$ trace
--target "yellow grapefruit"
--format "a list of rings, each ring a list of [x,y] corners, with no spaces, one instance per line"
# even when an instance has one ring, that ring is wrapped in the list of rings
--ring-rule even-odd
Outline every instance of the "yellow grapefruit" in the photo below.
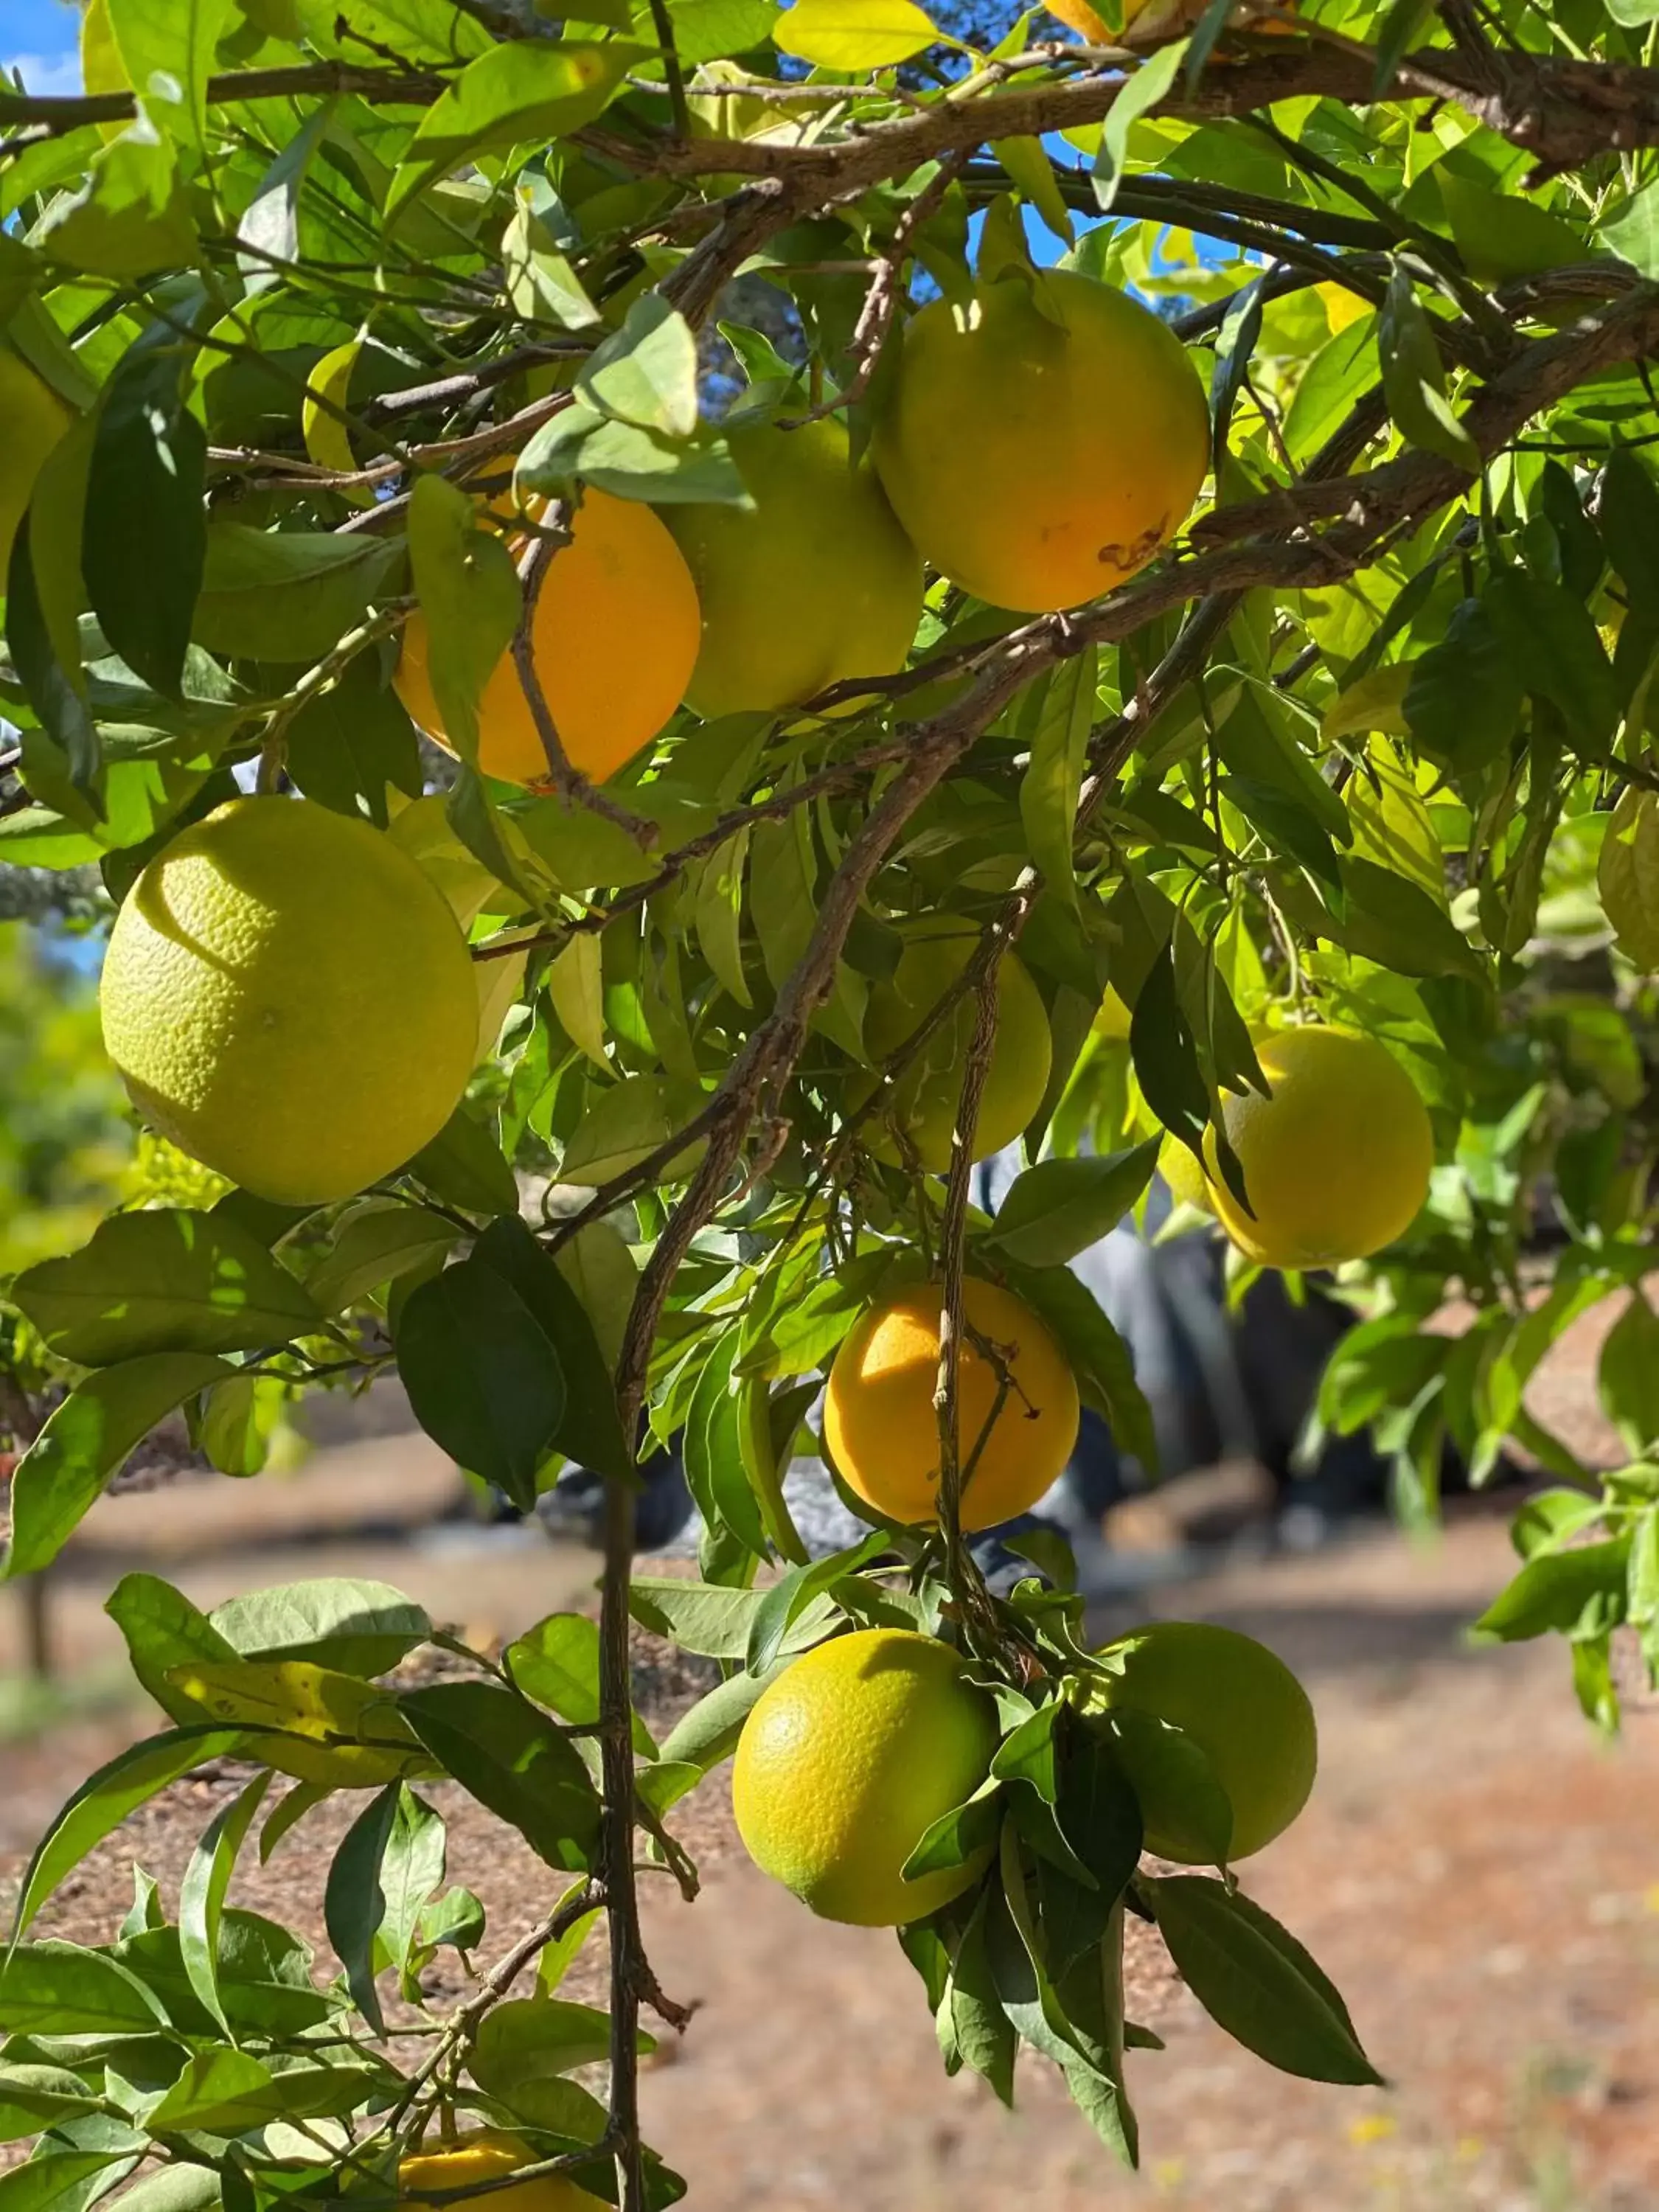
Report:
[[[1103,594],[1141,568],[1181,527],[1208,470],[1209,426],[1205,396],[1185,349],[1169,327],[1125,293],[1075,272],[1015,273],[980,286],[966,308],[939,299],[910,320],[876,425],[872,453],[895,511],[925,557],[954,582],[988,602],[1018,611],[1055,611]]]
[[[961,1346],[957,1381],[959,1455],[968,1480],[962,1497],[962,1524],[970,1531],[997,1524],[1031,1508],[1064,1469],[1077,1437],[1080,1408],[1075,1376],[1047,1326],[1023,1301],[988,1281],[970,1278],[964,1285],[964,1320],[991,1345],[1008,1371],[1009,1387],[1004,1395],[996,1361],[977,1349],[970,1332]],[[825,1397],[823,1439],[830,1460],[847,1484],[885,1517],[904,1522],[932,1522],[937,1513],[939,1458],[934,1394],[939,1374],[940,1294],[935,1285],[907,1291],[866,1312],[842,1342],[833,1363]]]
[[[994,1709],[988,1697],[966,1682],[958,1655],[935,1638],[879,1628],[838,1637],[798,1658],[763,1692],[743,1728],[733,1768],[732,1798],[738,1828],[754,1862],[823,1917],[863,1926],[902,1925],[929,1915],[974,1883],[984,1860],[904,1881],[902,1868],[932,1823],[969,1797],[986,1776],[998,1741]]]
[[[458,1103],[474,1065],[480,1006],[465,943],[443,897],[411,858],[371,825],[309,801],[259,798],[234,799],[179,833],[143,871],[116,918],[103,968],[100,996],[105,1044],[145,1120],[182,1149],[259,1195],[286,1204],[339,1200],[398,1169],[437,1133]]]
[[[1267,1100],[1253,1091],[1224,1100],[1224,1127],[1243,1169],[1251,1210],[1247,1215],[1218,1176],[1212,1134],[1206,1135],[1211,1202],[1227,1232],[1250,1259],[1282,1269],[1318,1268],[1368,1256],[1392,1243],[1408,1228],[1427,1196],[1434,1153],[1433,1133],[1425,1104],[1402,1066],[1376,1039],[1309,1024],[1274,1033],[1257,1042],[1257,1056],[1273,1092]]]
[[[501,2130],[482,2128],[461,2132],[453,2142],[401,2160],[398,2169],[399,2185],[411,2192],[459,2189],[495,2179],[536,2161],[540,2154],[518,2136]],[[483,2194],[473,2202],[496,2208],[496,2212],[584,2212],[602,2202],[562,2175],[547,2175]],[[435,2209],[412,2194],[399,2206],[399,2212],[435,2212]]]

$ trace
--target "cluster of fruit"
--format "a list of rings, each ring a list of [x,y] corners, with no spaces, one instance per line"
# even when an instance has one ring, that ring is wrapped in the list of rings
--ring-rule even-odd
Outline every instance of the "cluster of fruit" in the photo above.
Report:
[[[836,1637],[796,1658],[763,1692],[743,1729],[732,1774],[733,1804],[740,1834],[754,1861],[823,1917],[860,1925],[902,1926],[939,1911],[976,1884],[990,1863],[989,1842],[959,1864],[907,1877],[904,1869],[931,1826],[979,1793],[990,1776],[1000,1735],[988,1680],[940,1639],[908,1631],[876,1628]],[[1317,1760],[1314,1712],[1297,1677],[1267,1647],[1234,1630],[1192,1621],[1158,1623],[1108,1646],[1066,1685],[1073,1725],[1089,1729],[1126,1711],[1144,1715],[1197,1747],[1231,1808],[1230,1863],[1257,1853],[1295,1820],[1311,1793]],[[1174,1769],[1150,1763],[1133,1777],[1146,1850],[1176,1863],[1206,1864],[1217,1856],[1215,1838],[1198,1832]]]
[[[748,508],[691,503],[655,511],[589,490],[576,515],[569,544],[551,564],[535,614],[534,659],[549,709],[571,766],[600,781],[649,744],[683,702],[704,717],[797,708],[843,680],[890,676],[905,665],[922,611],[924,564],[992,606],[1048,613],[1095,598],[1144,567],[1182,525],[1208,468],[1207,415],[1186,349],[1162,322],[1121,291],[1074,272],[1019,270],[981,285],[967,313],[939,300],[906,325],[878,406],[870,458],[852,465],[847,428],[833,416],[791,428],[776,420],[729,424],[729,444],[753,501]],[[480,712],[480,765],[493,776],[529,784],[547,775],[547,757],[510,656],[504,654],[487,684]],[[428,675],[427,629],[418,613],[407,627],[398,682],[413,720],[440,743],[447,741]]]

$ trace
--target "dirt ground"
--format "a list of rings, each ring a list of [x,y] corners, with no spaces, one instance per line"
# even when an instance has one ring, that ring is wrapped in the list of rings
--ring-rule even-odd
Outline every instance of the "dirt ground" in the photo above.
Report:
[[[1659,1717],[1638,1711],[1616,1748],[1599,1746],[1577,1715],[1559,1646],[1471,1651],[1462,1632],[1510,1568],[1499,1514],[1474,1509],[1425,1551],[1380,1529],[1318,1555],[1243,1565],[1100,1614],[1103,1635],[1152,1611],[1224,1620],[1263,1638],[1304,1674],[1323,1741],[1320,1785],[1302,1822],[1243,1872],[1247,1888],[1292,1926],[1342,1988],[1388,2090],[1354,2092],[1286,2081],[1234,2047],[1142,1956],[1138,1988],[1170,2048],[1132,2059],[1146,2158],[1139,2178],[1113,2168],[1038,2061],[1023,2065],[1017,2111],[1005,2114],[975,2081],[944,2080],[919,1987],[890,1936],[817,1923],[750,1869],[734,1843],[720,1778],[675,1820],[703,1866],[704,1895],[688,1910],[665,1882],[648,1893],[647,1930],[663,1986],[701,2007],[683,2043],[669,2038],[643,2089],[650,2137],[691,2182],[690,2203],[726,2212],[945,2212],[1030,2205],[1058,2212],[1656,2212],[1659,2197]],[[377,1574],[473,1632],[513,1632],[591,1589],[593,1561],[526,1534],[431,1525],[455,1478],[422,1440],[393,1437],[327,1452],[290,1480],[195,1485],[101,1504],[55,1582],[51,1616],[72,1698],[52,1723],[0,1741],[0,1903],[40,1828],[73,1785],[135,1730],[117,1688],[119,1642],[100,1607],[116,1577],[135,1566],[167,1575],[199,1601],[307,1573]],[[224,1786],[193,1782],[144,1811],[65,1886],[39,1930],[99,1941],[125,1907],[134,1856],[170,1887]],[[546,1870],[450,1790],[436,1793],[451,1826],[450,1876],[477,1887],[492,1909],[484,1964],[547,1907]],[[337,1800],[293,1833],[268,1869],[240,1875],[234,1898],[290,1919],[318,1941],[326,1852],[351,1814]],[[15,1665],[21,1621],[14,1593],[0,1608],[0,1678]],[[573,1994],[598,1990],[600,1960],[583,1957]]]

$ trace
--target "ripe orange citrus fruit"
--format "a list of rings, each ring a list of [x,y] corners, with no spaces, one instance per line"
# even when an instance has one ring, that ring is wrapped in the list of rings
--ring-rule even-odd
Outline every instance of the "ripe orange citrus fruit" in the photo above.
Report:
[[[46,457],[76,419],[73,410],[21,356],[0,340],[0,593],[3,597],[15,534],[28,504],[37,475]]]
[[[144,868],[116,918],[102,971],[100,998],[105,1044],[145,1120],[184,1150],[259,1195],[283,1203],[321,1203],[343,1197],[398,1169],[436,1134],[457,1105],[474,1065],[480,1006],[465,943],[444,899],[413,860],[371,825],[309,801],[258,798],[233,800],[182,831]]]
[[[967,1480],[962,1498],[962,1525],[973,1531],[1007,1520],[1033,1506],[1065,1468],[1077,1437],[1080,1407],[1074,1374],[1047,1327],[1024,1301],[990,1282],[970,1277],[964,1285],[963,1310],[969,1329],[960,1349],[957,1389],[959,1456]],[[889,1519],[910,1523],[932,1521],[937,1514],[939,1463],[938,1424],[933,1399],[939,1374],[940,1295],[938,1286],[924,1285],[874,1307],[858,1322],[837,1350],[826,1389],[823,1434],[830,1461],[849,1486]],[[1005,1395],[996,1361],[975,1346],[973,1331],[994,1346],[1011,1380]]]
[[[554,555],[544,573],[535,613],[534,659],[547,704],[569,764],[594,782],[603,782],[656,736],[681,703],[696,657],[700,620],[696,588],[678,548],[656,513],[643,504],[588,489],[574,515],[570,543]],[[479,765],[489,775],[519,784],[539,783],[550,775],[547,757],[509,647],[485,684],[479,708]],[[428,629],[418,608],[406,623],[395,684],[413,720],[437,743],[449,744],[428,674]]]
[[[1390,1243],[1408,1228],[1427,1196],[1435,1148],[1429,1115],[1410,1078],[1386,1047],[1372,1038],[1313,1024],[1273,1033],[1256,1042],[1257,1056],[1273,1091],[1267,1100],[1253,1091],[1224,1099],[1225,1128],[1243,1169],[1254,1219],[1243,1211],[1218,1175],[1212,1134],[1206,1137],[1212,1205],[1229,1234],[1249,1259],[1279,1268],[1317,1268],[1367,1256]]]
[[[903,665],[921,613],[922,567],[868,464],[852,465],[847,430],[831,417],[790,431],[769,423],[736,427],[728,433],[732,454],[754,499],[753,508],[696,504],[675,507],[668,519],[696,580],[702,612],[703,638],[687,696],[695,711],[708,718],[740,711],[769,712],[799,704],[842,678],[891,674]]]
[[[974,993],[963,994],[900,1073],[866,1138],[872,1152],[893,1164],[907,1164],[911,1152],[932,1173],[947,1170],[976,1012]],[[1047,1012],[1029,973],[1012,954],[1004,954],[996,970],[997,1029],[975,1128],[973,1158],[986,1158],[1021,1134],[1042,1102],[1050,1073],[1052,1046]],[[863,1031],[865,1046],[874,1060],[885,1061],[903,1048],[968,964],[980,942],[977,931],[945,921],[913,926],[894,973],[870,990]]]
[[[991,1698],[966,1682],[958,1655],[933,1637],[878,1628],[838,1637],[805,1653],[765,1688],[744,1725],[734,1764],[732,1796],[739,1833],[754,1862],[823,1917],[867,1927],[901,1925],[926,1917],[973,1885],[985,1860],[904,1881],[902,1865],[933,1823],[970,1796],[986,1776],[999,1739]]]
[[[1122,1673],[1091,1683],[1084,1710],[1132,1709],[1181,1729],[1203,1750],[1233,1809],[1231,1861],[1256,1853],[1289,1826],[1306,1805],[1318,1763],[1316,1723],[1306,1693],[1292,1672],[1261,1643],[1229,1628],[1188,1621],[1152,1625],[1106,1647],[1099,1656],[1121,1661]],[[1158,1856],[1190,1865],[1207,1863],[1210,1851],[1185,1823],[1179,1803],[1149,1800],[1142,1789],[1145,1849]]]
[[[520,2138],[504,2130],[481,2127],[459,2134],[453,2142],[402,2159],[398,2171],[400,2185],[411,2191],[457,2189],[496,2179],[536,2161],[539,2154]],[[492,2191],[472,2201],[499,2208],[499,2212],[582,2212],[602,2203],[564,2176],[549,2175]],[[433,2207],[411,2196],[400,2208],[400,2212],[434,2212]]]
[[[1185,349],[1169,327],[1124,293],[1076,272],[1013,274],[981,285],[966,309],[939,299],[910,320],[875,427],[872,453],[895,510],[925,557],[954,582],[994,605],[1019,611],[1053,611],[1095,598],[1139,571],[1181,527],[1209,467],[1206,401]]]

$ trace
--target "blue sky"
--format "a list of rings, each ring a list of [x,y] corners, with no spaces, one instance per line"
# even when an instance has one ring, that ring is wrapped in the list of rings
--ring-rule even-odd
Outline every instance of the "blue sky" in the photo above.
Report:
[[[80,11],[66,0],[0,0],[0,60],[9,72],[21,66],[27,90],[42,94],[71,93],[80,90],[80,74],[76,53]]]

